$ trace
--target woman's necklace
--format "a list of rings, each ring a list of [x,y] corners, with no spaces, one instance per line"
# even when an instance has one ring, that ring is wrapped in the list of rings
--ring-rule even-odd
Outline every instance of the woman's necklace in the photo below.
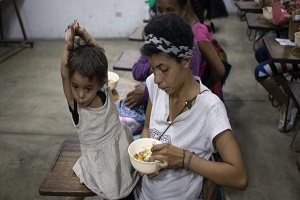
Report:
[[[184,106],[182,109],[177,115],[174,119],[167,127],[164,131],[159,137],[158,140],[162,139],[161,138],[169,128],[169,127],[175,123],[175,119],[187,108],[189,110],[191,109],[193,101],[195,100],[198,94],[196,96],[191,99],[184,102],[183,103],[182,105]]]

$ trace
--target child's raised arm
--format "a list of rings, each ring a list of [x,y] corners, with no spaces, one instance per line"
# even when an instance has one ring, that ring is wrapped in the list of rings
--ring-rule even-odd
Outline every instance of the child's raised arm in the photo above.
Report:
[[[91,44],[96,47],[100,47],[100,46],[95,39],[95,38],[90,35],[89,32],[86,31],[85,28],[80,26],[78,21],[76,19],[74,22],[74,26],[73,26],[75,30],[75,36],[78,36],[83,39],[84,42],[87,43]]]
[[[70,52],[70,50],[72,50],[74,46],[74,41],[75,31],[73,25],[74,24],[72,24],[68,26],[65,32],[65,44],[61,60],[61,74],[63,87],[64,93],[69,105],[70,105],[73,111],[74,107],[74,99],[71,90],[71,82],[69,77],[68,68],[68,59]]]

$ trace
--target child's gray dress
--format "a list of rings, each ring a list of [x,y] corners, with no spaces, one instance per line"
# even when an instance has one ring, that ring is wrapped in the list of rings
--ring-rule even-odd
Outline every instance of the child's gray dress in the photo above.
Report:
[[[78,132],[81,147],[82,155],[74,165],[73,170],[80,179],[80,182],[85,184],[88,188],[97,194],[107,199],[119,199],[127,196],[133,189],[138,180],[137,172],[132,168],[127,149],[129,145],[133,140],[133,137],[128,127],[120,122],[116,107],[110,90],[105,85],[104,92],[107,98],[103,106],[99,108],[82,108],[78,107],[79,119],[79,123],[75,126]]]

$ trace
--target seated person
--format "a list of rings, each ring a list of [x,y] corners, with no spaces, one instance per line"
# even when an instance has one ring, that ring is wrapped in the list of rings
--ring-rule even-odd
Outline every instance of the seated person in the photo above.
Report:
[[[291,0],[287,1],[274,0],[273,3],[270,1],[265,2],[264,6],[272,6],[272,16],[273,16],[272,20],[273,24],[279,26],[284,25],[288,25],[291,17],[291,13],[299,6],[296,5],[300,5],[300,0]],[[255,57],[258,63],[260,63],[264,61],[269,59],[268,54],[265,48],[265,46],[259,46],[255,51]],[[275,31],[271,31],[267,33],[268,38],[269,37],[278,37],[277,33],[273,32]],[[285,32],[280,32],[280,37],[283,38],[288,38],[287,33],[287,32],[283,31]],[[260,1],[263,6],[262,0],[260,0]]]
[[[284,73],[296,70],[300,70],[300,64],[284,63],[275,63],[271,60],[267,60],[260,63],[255,69],[255,77],[258,82],[266,89],[268,93],[272,95],[279,105],[280,116],[279,120],[278,129],[283,132],[288,131],[293,127],[297,113],[297,109],[294,105],[292,101],[289,101],[288,96],[285,95],[284,90],[288,91],[287,90],[287,81],[283,75]],[[292,12],[292,16],[289,23],[289,31],[288,35],[290,40],[294,41],[294,33],[299,29],[299,23],[294,22],[294,15],[300,12],[300,8]],[[278,83],[282,86],[282,90],[279,86]]]
[[[204,177],[220,185],[237,189],[246,190],[248,182],[248,176],[240,149],[234,137],[223,102],[206,87],[202,83],[199,77],[193,75],[189,67],[191,60],[191,52],[193,48],[193,34],[190,26],[179,16],[174,13],[169,13],[152,19],[145,28],[147,37],[142,48],[142,53],[147,56],[153,72],[146,80],[147,87],[149,91],[149,99],[147,107],[145,124],[141,137],[155,138],[163,142],[163,144],[154,145],[151,150],[153,159],[160,161],[158,170],[152,174],[140,174],[142,178],[141,183],[134,188],[135,200],[158,199],[170,200],[177,199],[202,199],[202,189]],[[214,151],[218,151],[223,161],[217,162],[208,160]],[[178,53],[179,49],[183,50],[182,54]]]

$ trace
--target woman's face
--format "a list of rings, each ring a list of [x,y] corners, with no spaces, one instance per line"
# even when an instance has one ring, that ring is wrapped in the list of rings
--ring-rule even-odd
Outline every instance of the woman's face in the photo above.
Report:
[[[174,12],[180,15],[183,15],[184,11],[185,10],[180,8],[178,3],[177,0],[157,0],[156,5],[156,11],[158,16],[163,15],[167,13]]]
[[[185,66],[189,66],[189,62],[188,64],[184,58],[180,63],[177,63],[174,59],[167,55],[163,53],[159,53],[161,54],[156,54],[149,57],[148,58],[149,63],[153,71],[154,75],[154,80],[155,84],[157,84],[160,89],[165,91],[169,95],[174,93],[178,91],[183,84],[186,78],[185,75],[185,70],[189,69],[190,68]]]

